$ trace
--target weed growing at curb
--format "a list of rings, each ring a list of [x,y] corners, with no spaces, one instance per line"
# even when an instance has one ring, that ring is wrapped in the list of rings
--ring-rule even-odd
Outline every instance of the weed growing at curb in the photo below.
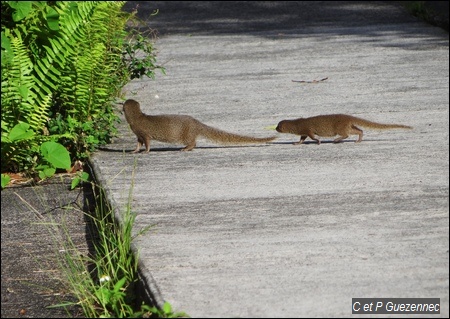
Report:
[[[132,251],[132,241],[136,238],[131,235],[136,216],[130,209],[132,188],[130,189],[128,205],[119,222],[114,215],[114,211],[107,202],[102,187],[90,181],[95,204],[93,214],[85,213],[94,226],[95,238],[92,251],[87,257],[78,251],[69,234],[63,225],[53,225],[63,229],[63,237],[63,249],[59,249],[59,266],[63,273],[71,295],[75,297],[76,301],[70,301],[51,306],[50,308],[79,306],[86,317],[94,317],[109,318],[113,317],[124,318],[154,317],[166,318],[189,317],[183,312],[173,312],[170,304],[166,302],[162,308],[148,305],[143,302],[139,303],[136,293],[136,287],[138,279],[138,253]],[[148,231],[151,225],[137,232],[136,237]],[[87,183],[84,179],[83,183]]]

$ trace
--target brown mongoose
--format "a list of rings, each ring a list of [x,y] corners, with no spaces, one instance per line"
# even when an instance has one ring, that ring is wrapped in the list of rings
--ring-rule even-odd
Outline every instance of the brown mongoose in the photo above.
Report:
[[[331,137],[338,135],[339,137],[334,140],[335,143],[339,142],[351,135],[357,135],[360,137],[355,142],[362,142],[363,132],[358,126],[374,129],[394,129],[398,128],[409,129],[413,128],[410,126],[395,124],[384,124],[373,122],[360,118],[349,115],[341,114],[332,114],[328,115],[322,115],[306,118],[300,118],[292,120],[283,120],[278,123],[276,130],[281,133],[287,133],[299,135],[301,136],[300,141],[293,144],[296,145],[302,144],[308,136],[319,144],[321,141],[314,136]]]
[[[152,139],[164,142],[182,144],[186,145],[181,151],[191,151],[196,145],[196,139],[201,136],[218,143],[223,144],[263,143],[273,141],[277,136],[262,138],[244,136],[226,132],[206,125],[192,117],[187,115],[164,114],[162,115],[148,115],[143,113],[140,108],[140,104],[136,100],[128,99],[123,103],[123,109],[126,119],[132,130],[137,136],[137,146],[133,153],[139,152],[140,148],[144,143],[147,154],[150,150],[150,142]]]

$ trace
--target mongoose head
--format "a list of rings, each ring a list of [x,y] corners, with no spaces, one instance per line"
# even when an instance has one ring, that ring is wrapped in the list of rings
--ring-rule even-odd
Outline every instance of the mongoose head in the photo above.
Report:
[[[127,99],[123,104],[123,111],[130,110],[140,110],[140,106],[139,102],[136,101],[132,99]]]
[[[287,126],[286,128],[287,124],[287,121],[285,120],[279,122],[276,128],[276,131],[282,133],[286,132]]]

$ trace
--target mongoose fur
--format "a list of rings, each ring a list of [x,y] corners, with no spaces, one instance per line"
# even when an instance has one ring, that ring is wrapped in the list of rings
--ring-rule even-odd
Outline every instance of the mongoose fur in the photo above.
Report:
[[[138,153],[142,145],[145,145],[147,154],[150,150],[150,142],[152,139],[164,142],[187,145],[181,151],[191,151],[196,145],[196,139],[201,136],[218,143],[223,144],[263,143],[273,141],[277,136],[264,138],[250,137],[226,132],[206,125],[192,117],[187,115],[164,114],[162,115],[148,115],[143,113],[140,108],[140,104],[136,100],[128,99],[123,103],[123,109],[125,117],[131,128],[137,137],[137,146],[133,153]]]
[[[315,140],[319,145],[321,141],[314,136],[331,137],[338,135],[339,137],[334,140],[335,143],[339,142],[351,135],[357,135],[359,136],[356,142],[362,142],[363,132],[358,126],[374,129],[413,129],[409,126],[396,124],[384,124],[373,122],[360,118],[349,115],[341,114],[331,114],[329,115],[322,115],[306,118],[300,118],[292,120],[283,120],[278,123],[276,130],[281,133],[288,133],[302,136],[301,137],[299,142],[294,143],[294,145],[302,144],[307,137]]]

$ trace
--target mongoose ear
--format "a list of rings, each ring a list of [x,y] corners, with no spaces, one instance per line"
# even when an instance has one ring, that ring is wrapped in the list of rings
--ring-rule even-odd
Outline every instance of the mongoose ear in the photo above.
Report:
[[[278,125],[273,125],[265,127],[266,130],[275,130],[277,126]]]

